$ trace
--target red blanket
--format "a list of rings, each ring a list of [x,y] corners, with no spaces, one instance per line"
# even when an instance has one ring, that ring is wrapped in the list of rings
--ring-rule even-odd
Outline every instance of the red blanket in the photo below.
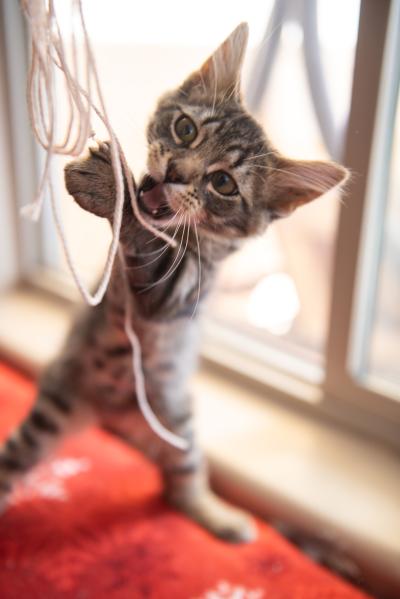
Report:
[[[365,595],[311,562],[267,525],[259,521],[259,539],[253,544],[234,546],[216,540],[196,525],[164,504],[160,496],[160,482],[157,470],[140,455],[98,430],[92,430],[65,444],[52,460],[36,468],[14,492],[8,509],[0,518],[0,599],[7,599],[148,599],[368,599]],[[34,383],[0,363],[0,434],[2,438],[25,414],[34,397]]]

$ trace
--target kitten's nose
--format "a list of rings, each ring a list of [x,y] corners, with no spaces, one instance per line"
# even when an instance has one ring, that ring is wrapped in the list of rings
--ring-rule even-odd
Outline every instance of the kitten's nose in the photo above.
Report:
[[[171,161],[170,161],[168,165],[167,170],[164,181],[166,183],[170,183],[181,184],[185,183],[184,177],[182,175],[179,171],[177,166],[175,162]]]

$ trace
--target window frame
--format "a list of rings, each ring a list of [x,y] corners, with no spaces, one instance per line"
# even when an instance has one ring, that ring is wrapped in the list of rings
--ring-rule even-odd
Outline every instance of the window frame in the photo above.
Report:
[[[206,321],[206,334],[202,357],[209,363],[262,388],[267,395],[315,415],[332,419],[376,437],[399,448],[400,404],[388,393],[383,393],[369,384],[368,378],[360,378],[360,364],[355,361],[364,315],[358,315],[363,285],[357,274],[365,271],[365,258],[363,254],[368,245],[363,228],[368,217],[368,203],[372,193],[373,181],[367,177],[375,155],[370,149],[377,146],[380,133],[379,115],[384,101],[379,94],[387,79],[386,72],[393,53],[393,15],[399,8],[400,0],[361,0],[359,25],[355,59],[353,86],[348,132],[359,131],[358,135],[349,135],[346,141],[343,162],[355,173],[348,187],[346,203],[340,208],[334,255],[334,263],[331,290],[331,304],[325,353],[325,367],[323,381],[319,369],[301,363],[292,356],[268,346],[268,362],[257,354],[256,348],[250,357],[243,354],[241,336],[223,326],[210,325],[211,320]],[[13,173],[14,192],[18,207],[24,204],[33,196],[37,186],[37,175],[40,156],[32,141],[25,100],[25,91],[28,53],[27,44],[28,37],[18,3],[1,2],[1,6],[5,49],[4,57],[9,88],[8,108],[13,165],[24,163],[24,176],[20,177],[15,166]],[[55,249],[54,239],[44,243],[41,234],[44,228],[25,221],[19,221],[18,247],[15,251],[19,279],[35,286],[39,285],[59,294],[60,288],[42,267],[44,254]],[[299,371],[307,368],[308,381]],[[38,272],[45,273],[45,277],[38,277]],[[49,219],[49,214],[45,212],[44,219]],[[285,369],[281,368],[283,355]]]
[[[17,226],[17,246],[14,251],[13,259],[18,261],[18,273],[19,279],[23,279],[36,268],[39,262],[41,253],[41,232],[39,227],[24,219],[19,218],[19,209],[36,193],[38,181],[37,156],[29,123],[29,119],[26,101],[26,79],[28,67],[27,31],[19,4],[14,2],[2,1],[0,5],[0,33],[4,46],[1,58],[7,84],[5,88],[8,96],[3,120],[8,123],[8,136],[11,159],[10,169],[12,184],[12,193],[13,207],[8,211],[9,219],[7,223],[7,227]],[[19,169],[21,164],[23,168],[23,177]]]
[[[356,131],[357,135],[348,135],[345,149],[344,162],[352,171],[353,177],[348,190],[348,199],[340,211],[333,272],[330,321],[327,336],[325,391],[328,397],[338,397],[339,388],[344,400],[353,408],[360,404],[372,420],[377,417],[385,420],[385,428],[393,434],[393,440],[398,444],[398,433],[400,422],[400,404],[397,397],[379,392],[363,372],[359,349],[366,339],[366,316],[361,299],[366,290],[364,285],[373,286],[376,280],[374,274],[366,279],[366,260],[371,256],[366,233],[369,222],[370,210],[384,194],[376,190],[376,180],[385,176],[382,165],[376,162],[376,155],[387,131],[388,115],[386,104],[392,102],[391,93],[387,93],[388,78],[387,73],[392,71],[395,58],[392,51],[399,45],[398,17],[400,0],[387,0],[377,3],[372,0],[362,0],[359,29],[359,40],[357,45],[351,109],[348,131]],[[377,272],[378,264],[371,266]],[[368,43],[372,38],[375,44]]]
[[[358,278],[355,291],[356,297],[355,304],[360,307],[358,311],[354,310],[353,323],[352,342],[349,353],[349,367],[355,378],[368,387],[400,399],[400,394],[391,388],[391,383],[382,380],[368,372],[368,352],[364,349],[369,346],[377,302],[379,279],[383,256],[384,226],[376,227],[368,226],[372,222],[378,222],[383,224],[387,216],[390,178],[393,167],[392,154],[396,121],[400,116],[400,0],[394,0],[391,6],[388,24],[387,40],[379,93],[374,138],[372,147],[363,224],[361,235],[362,252],[358,262]],[[363,297],[368,297],[368,301],[361,302]]]

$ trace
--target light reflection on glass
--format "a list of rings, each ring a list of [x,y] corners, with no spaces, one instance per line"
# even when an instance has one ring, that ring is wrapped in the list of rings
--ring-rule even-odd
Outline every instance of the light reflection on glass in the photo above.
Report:
[[[265,277],[259,281],[251,292],[247,302],[246,311],[247,321],[254,326],[265,329],[271,333],[278,336],[283,335],[289,332],[298,313],[300,308],[300,303],[299,298],[295,284],[292,278],[286,273],[274,273]]]

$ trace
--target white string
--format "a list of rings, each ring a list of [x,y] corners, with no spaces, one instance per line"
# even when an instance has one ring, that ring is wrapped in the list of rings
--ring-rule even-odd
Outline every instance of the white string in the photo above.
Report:
[[[113,224],[113,234],[106,261],[97,291],[92,295],[83,282],[75,263],[62,225],[58,226],[62,246],[73,277],[85,301],[91,305],[98,305],[103,298],[111,276],[112,268],[118,249],[124,202],[124,186],[123,173],[126,177],[133,212],[140,223],[154,234],[174,246],[176,242],[167,235],[154,227],[144,219],[137,206],[135,190],[124,154],[110,123],[99,81],[98,74],[83,15],[81,0],[72,0],[72,7],[78,15],[84,42],[83,62],[85,66],[86,80],[86,89],[80,84],[76,54],[76,43],[75,32],[71,36],[71,44],[73,57],[72,70],[68,66],[67,56],[55,10],[53,0],[48,0],[48,7],[45,0],[22,0],[22,6],[31,25],[32,39],[32,55],[28,78],[28,108],[33,131],[37,140],[46,152],[46,159],[37,194],[33,203],[23,207],[22,213],[36,220],[40,217],[46,190],[50,191],[49,180],[52,158],[56,155],[80,156],[85,149],[88,138],[92,136],[91,117],[93,112],[99,117],[107,130],[110,140],[112,165],[116,188],[116,200]],[[55,86],[57,73],[64,77],[65,86],[69,110],[68,122],[64,139],[57,143],[55,137],[57,99]],[[93,78],[95,91],[99,101],[99,107],[94,103],[91,84]],[[55,199],[52,203],[54,212]],[[75,131],[75,138],[71,138]]]
[[[148,401],[145,388],[145,383],[141,359],[141,348],[139,340],[133,329],[132,322],[132,303],[131,296],[129,292],[129,284],[122,250],[120,249],[119,256],[121,261],[123,282],[125,289],[125,330],[132,347],[132,364],[136,379],[136,394],[139,406],[143,415],[151,428],[157,435],[171,445],[179,449],[184,450],[188,449],[189,445],[188,441],[170,431],[162,425],[154,413]]]
[[[46,192],[48,190],[55,223],[70,271],[83,298],[90,305],[95,306],[101,302],[108,287],[114,262],[118,251],[124,203],[124,175],[127,184],[132,210],[138,221],[153,234],[163,239],[175,248],[177,242],[164,232],[160,231],[145,220],[137,205],[135,184],[120,144],[111,126],[102,93],[94,56],[84,18],[81,0],[71,0],[71,31],[70,44],[72,55],[72,67],[68,65],[67,54],[53,0],[21,0],[22,8],[29,23],[31,32],[31,60],[28,76],[27,96],[28,108],[32,129],[35,137],[46,153],[45,161],[35,200],[21,209],[22,214],[36,221],[40,217]],[[116,190],[116,198],[112,230],[112,239],[98,287],[93,296],[84,284],[71,252],[51,178],[51,164],[55,154],[76,157],[84,152],[88,139],[94,136],[91,122],[93,111],[106,127],[110,141],[111,158]],[[158,420],[151,408],[146,395],[139,340],[133,329],[131,319],[131,302],[129,288],[125,283],[126,305],[125,330],[131,344],[133,353],[132,362],[135,378],[138,403],[143,415],[153,430],[167,442],[181,449],[186,449],[188,445],[186,441],[166,429]],[[57,109],[56,75],[61,76],[64,83],[68,110],[67,124],[61,141],[56,141]],[[77,57],[76,32],[72,21],[77,15],[84,48],[82,62],[84,66],[85,82],[81,82]],[[126,279],[123,256],[120,252],[123,275]],[[95,104],[94,95],[98,97],[99,107]]]

